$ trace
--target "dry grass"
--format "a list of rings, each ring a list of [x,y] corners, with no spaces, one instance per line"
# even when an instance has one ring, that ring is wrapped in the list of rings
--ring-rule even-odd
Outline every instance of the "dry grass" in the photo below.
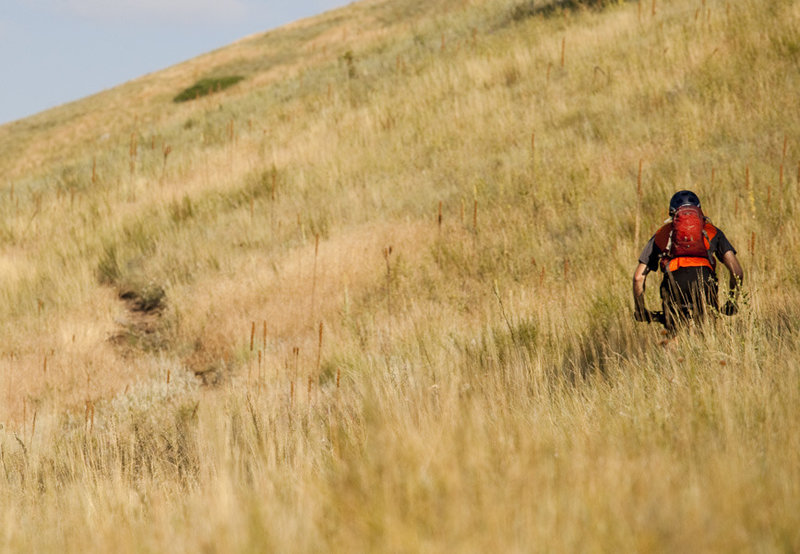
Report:
[[[791,551],[800,548],[795,500],[800,497],[798,403],[798,182],[800,123],[796,117],[799,7],[792,2],[683,0],[667,3],[613,3],[532,15],[503,1],[366,2],[264,34],[33,118],[0,127],[0,265],[3,344],[0,351],[0,548],[4,551],[621,551]],[[709,214],[738,248],[746,273],[747,297],[740,314],[682,334],[670,348],[661,348],[659,330],[632,322],[629,281],[641,241],[662,222],[669,194],[686,186],[698,191]],[[203,77],[227,74],[247,77],[230,90],[175,106],[173,95]],[[651,276],[647,303],[657,307],[657,277]]]

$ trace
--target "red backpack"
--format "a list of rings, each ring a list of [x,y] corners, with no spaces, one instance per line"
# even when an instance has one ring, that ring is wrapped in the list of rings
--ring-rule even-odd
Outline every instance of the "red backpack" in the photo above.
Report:
[[[700,207],[690,205],[686,205],[678,208],[673,214],[669,239],[661,261],[662,265],[666,270],[670,260],[677,258],[700,258],[710,261],[712,269],[714,265],[713,259],[709,252],[710,246],[710,240],[706,228],[706,219]]]

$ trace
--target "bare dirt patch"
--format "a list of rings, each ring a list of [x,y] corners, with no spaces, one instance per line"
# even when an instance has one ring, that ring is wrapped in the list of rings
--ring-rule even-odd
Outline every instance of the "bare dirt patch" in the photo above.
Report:
[[[163,350],[169,346],[170,342],[169,324],[164,317],[166,310],[166,295],[162,287],[150,285],[140,290],[127,289],[119,291],[119,298],[124,307],[123,314],[115,319],[118,329],[109,339],[125,356],[130,356],[137,352],[146,351],[158,351]]]

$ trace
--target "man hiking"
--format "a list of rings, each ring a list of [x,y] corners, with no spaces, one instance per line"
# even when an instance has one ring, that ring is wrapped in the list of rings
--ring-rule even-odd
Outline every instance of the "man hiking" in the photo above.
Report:
[[[691,319],[702,319],[709,308],[718,310],[717,293],[716,259],[720,260],[729,271],[729,297],[721,311],[727,315],[733,315],[738,311],[737,304],[743,277],[743,272],[736,256],[736,252],[722,231],[711,224],[700,208],[700,200],[694,192],[683,189],[672,196],[669,206],[669,219],[650,239],[641,253],[633,277],[634,316],[637,321],[660,321],[670,334],[674,334],[678,325]],[[664,273],[660,289],[663,313],[646,310],[644,293],[647,274],[659,269]]]

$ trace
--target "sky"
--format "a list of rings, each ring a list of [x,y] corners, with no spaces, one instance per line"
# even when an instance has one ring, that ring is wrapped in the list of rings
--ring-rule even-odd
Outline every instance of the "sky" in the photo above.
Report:
[[[23,118],[55,106],[85,97],[216,49],[248,35],[273,29],[295,20],[321,13],[348,4],[349,0],[0,0],[0,124]]]

